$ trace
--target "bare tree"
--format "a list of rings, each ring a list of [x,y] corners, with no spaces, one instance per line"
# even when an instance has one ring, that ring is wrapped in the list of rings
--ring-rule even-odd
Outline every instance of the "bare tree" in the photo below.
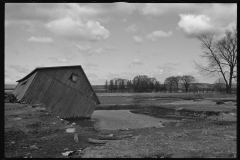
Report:
[[[174,77],[172,76],[165,79],[165,83],[168,87],[169,85],[169,89],[171,93],[172,92],[172,88],[174,85],[174,79],[173,81]]]
[[[108,89],[108,81],[106,79],[104,87],[106,90],[107,93]]]
[[[188,92],[190,84],[196,81],[194,77],[190,75],[185,75],[181,77],[181,81],[182,81],[185,88],[185,91]]]
[[[225,82],[223,78],[219,78],[215,81],[214,88],[220,92],[222,92],[222,88],[223,88]]]
[[[237,61],[237,29],[233,29],[235,30],[232,32],[228,30],[226,30],[225,35],[222,39],[218,40],[214,40],[213,35],[214,34],[203,34],[198,37],[198,39],[202,42],[201,47],[204,51],[204,54],[200,56],[208,60],[208,66],[203,66],[199,64],[195,63],[197,68],[202,73],[209,75],[214,75],[212,74],[217,73],[221,74],[225,82],[226,88],[226,92],[231,94],[232,79],[237,77],[236,69]]]
[[[177,86],[176,87],[178,93],[178,88],[180,80],[181,80],[181,76],[173,76],[172,79],[173,83]]]
[[[114,89],[114,84],[113,80],[110,80],[109,84],[109,88],[108,88],[111,92],[111,94]]]

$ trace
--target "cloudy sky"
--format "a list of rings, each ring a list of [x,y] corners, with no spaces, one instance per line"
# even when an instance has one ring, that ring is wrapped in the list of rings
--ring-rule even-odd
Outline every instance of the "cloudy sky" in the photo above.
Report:
[[[78,4],[68,3],[59,3],[49,4],[33,3],[29,4],[25,3],[5,3],[5,83],[14,83],[37,67],[59,66],[72,65],[82,65],[82,66],[92,85],[97,85],[104,84],[105,80],[109,80],[113,78],[121,78],[132,79],[138,75],[146,75],[150,77],[154,77],[163,84],[165,78],[178,75],[192,75],[201,83],[213,83],[217,77],[207,77],[199,74],[194,65],[194,61],[203,64],[207,62],[199,56],[203,53],[200,47],[200,42],[196,37],[202,33],[214,33],[216,38],[222,37],[225,29],[230,29],[236,25],[237,17],[237,4],[220,4],[216,3],[206,4],[169,4],[165,3],[153,4],[133,4],[127,3],[93,4],[82,3]]]

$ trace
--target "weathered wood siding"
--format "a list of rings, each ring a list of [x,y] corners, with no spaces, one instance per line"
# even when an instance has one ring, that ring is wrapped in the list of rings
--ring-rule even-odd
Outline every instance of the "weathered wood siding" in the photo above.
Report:
[[[27,79],[23,81],[18,83],[13,92],[14,96],[19,100],[21,100],[26,92],[29,86],[33,80],[35,76],[37,73],[37,72],[35,73],[30,77]],[[22,83],[26,82],[26,84],[24,84]]]
[[[94,92],[91,88],[90,84],[88,84],[87,80],[85,77],[85,76],[80,67],[75,67],[73,68],[66,68],[52,69],[48,69],[40,70],[43,72],[54,78],[59,81],[73,89],[77,90],[81,93],[89,97],[95,101],[99,101],[94,93]],[[78,79],[76,83],[71,81],[70,78],[70,77],[72,74],[73,73],[77,75],[78,75]]]
[[[38,71],[36,75],[36,72],[34,78],[26,91],[22,99],[24,102],[32,104],[37,103],[41,103],[51,110],[57,115],[63,118],[78,117],[91,117],[92,114],[97,104],[97,98],[88,83],[87,80],[82,72],[80,66],[75,68],[43,69]],[[78,75],[77,82],[73,82],[69,79],[72,73]]]

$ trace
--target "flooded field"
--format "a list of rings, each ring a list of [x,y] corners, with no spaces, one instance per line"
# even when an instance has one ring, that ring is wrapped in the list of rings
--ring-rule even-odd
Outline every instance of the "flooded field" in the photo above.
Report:
[[[63,120],[46,109],[35,107],[29,105],[13,103],[5,103],[4,125],[5,135],[5,156],[13,158],[22,158],[30,155],[33,158],[63,158],[62,152],[80,150],[81,152],[76,152],[68,158],[94,158],[98,157],[107,158],[124,158],[128,157],[137,158],[157,158],[155,157],[170,158],[236,158],[237,154],[236,149],[236,128],[237,124],[236,95],[221,95],[207,94],[181,93],[125,94],[104,94],[98,95],[101,103],[94,111],[91,119],[85,120],[73,120],[71,121]],[[74,139],[75,134],[65,132],[67,128],[75,128],[78,135],[78,143]],[[95,140],[95,142],[104,141],[105,144],[90,143],[88,139]],[[216,101],[221,101],[221,104],[217,104]],[[72,125],[73,121],[78,125]]]
[[[170,122],[177,122],[179,121],[175,120],[160,118],[155,118],[151,116],[140,114],[131,113],[130,110],[95,110],[93,114],[91,119],[87,120],[73,120],[69,122],[74,122],[78,125],[82,127],[93,127],[99,130],[115,130],[134,129],[141,128],[154,127],[158,128],[163,127],[161,123]]]
[[[129,110],[98,110],[93,112],[92,119],[93,119],[97,122],[95,125],[96,128],[104,130],[111,130],[128,129],[132,129],[150,127],[162,127],[162,122],[175,121],[177,120],[172,120],[159,118],[155,118],[150,116],[138,114],[131,113]]]

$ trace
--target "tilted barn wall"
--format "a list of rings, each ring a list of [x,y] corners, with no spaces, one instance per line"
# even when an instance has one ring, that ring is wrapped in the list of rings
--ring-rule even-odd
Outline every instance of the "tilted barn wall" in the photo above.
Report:
[[[34,78],[37,73],[38,72],[36,72],[27,79],[23,81],[18,83],[13,92],[13,93],[17,99],[21,100],[22,98],[23,100],[23,97],[32,81],[33,81]],[[26,82],[26,84],[22,84],[24,83]]]
[[[50,108],[53,112],[63,118],[78,117],[90,117],[92,114],[96,106],[97,99],[95,96],[80,67],[70,68],[48,69],[43,69],[38,71],[34,79],[28,88],[23,98],[24,102],[32,104],[37,103],[42,103],[46,105],[46,107]],[[78,75],[77,82],[73,82],[69,79],[72,73]]]

